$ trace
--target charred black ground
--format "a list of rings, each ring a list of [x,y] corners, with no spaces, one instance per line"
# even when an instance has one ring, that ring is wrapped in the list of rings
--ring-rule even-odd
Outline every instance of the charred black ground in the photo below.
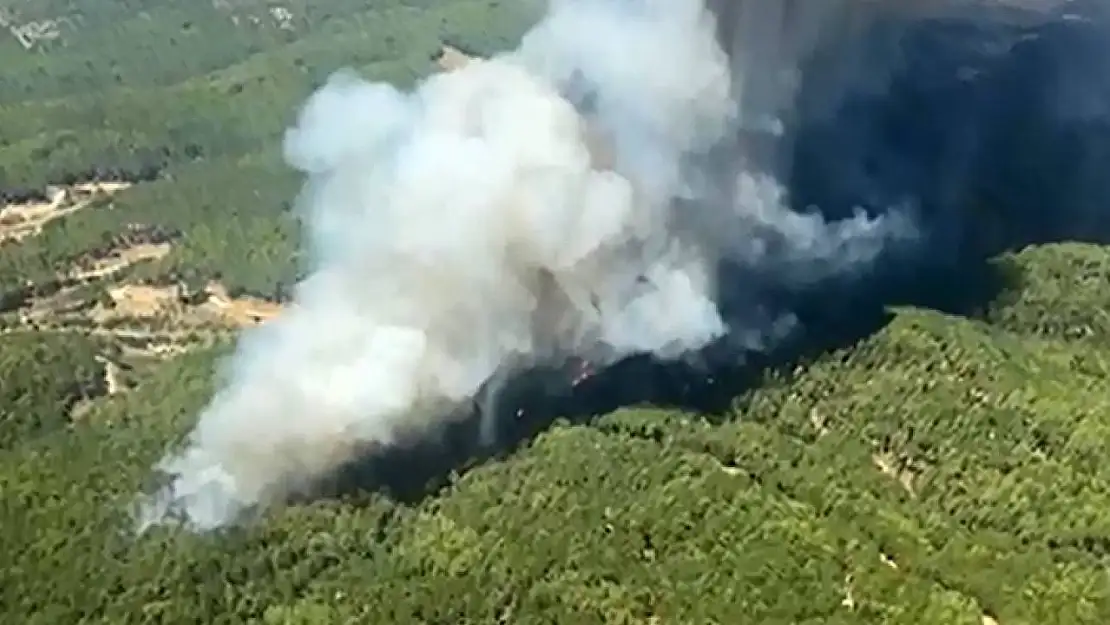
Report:
[[[745,393],[772,371],[783,374],[820,355],[849,346],[881,330],[891,320],[891,306],[912,306],[976,318],[1020,285],[1021,276],[997,257],[1030,245],[1068,241],[1110,243],[1107,201],[1110,194],[1110,67],[1110,25],[1099,7],[1083,7],[1080,18],[1030,26],[1016,20],[984,17],[876,22],[861,45],[899,55],[886,90],[848,91],[833,114],[798,119],[790,189],[796,210],[818,210],[829,219],[848,218],[857,207],[878,215],[897,206],[913,205],[923,237],[917,242],[888,250],[867,272],[795,288],[737,266],[721,268],[721,305],[725,318],[793,316],[798,321],[781,342],[761,351],[737,350],[729,337],[682,362],[659,362],[648,356],[633,357],[572,384],[567,372],[533,371],[510,383],[500,404],[496,443],[481,441],[478,410],[436,440],[372,455],[342,473],[328,490],[338,493],[381,488],[404,500],[418,499],[441,487],[453,473],[521,447],[559,418],[581,423],[625,406],[648,405],[674,407],[726,419]],[[830,50],[818,54],[806,71],[820,72]],[[804,86],[799,98],[804,112],[807,95]]]

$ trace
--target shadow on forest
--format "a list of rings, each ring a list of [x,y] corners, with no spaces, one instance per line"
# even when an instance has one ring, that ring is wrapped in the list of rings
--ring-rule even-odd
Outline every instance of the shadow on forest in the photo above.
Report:
[[[553,373],[532,372],[508,387],[497,420],[497,444],[481,446],[477,416],[456,425],[439,441],[374,455],[344,469],[328,490],[341,495],[370,489],[383,490],[400,500],[415,501],[442,486],[451,473],[512,451],[561,418],[581,422],[623,406],[647,403],[693,410],[726,420],[736,397],[757,382],[769,368],[787,367],[861,340],[886,326],[889,305],[913,305],[969,316],[978,314],[1019,279],[989,260],[998,253],[1036,243],[1064,241],[1110,242],[1110,221],[1102,204],[1110,195],[1110,64],[1110,40],[1100,22],[1062,21],[1031,30],[978,21],[878,24],[869,36],[881,41],[898,41],[902,62],[883,95],[847,94],[831,116],[798,122],[791,191],[797,206],[817,205],[830,219],[846,216],[855,205],[878,211],[910,196],[918,202],[925,244],[917,252],[891,251],[870,273],[797,290],[768,286],[759,299],[797,316],[801,330],[768,353],[739,354],[718,344],[704,351],[699,365],[658,363],[647,357],[633,357],[597,374],[573,389],[558,376],[559,389],[552,390]],[[726,269],[721,292],[730,291]]]

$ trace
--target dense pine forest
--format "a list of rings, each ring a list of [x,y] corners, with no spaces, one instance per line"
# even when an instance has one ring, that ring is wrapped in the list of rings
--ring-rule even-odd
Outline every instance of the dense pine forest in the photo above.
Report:
[[[974,264],[931,279],[953,289],[979,276],[994,286],[971,302],[851,300],[862,308],[811,315],[819,343],[733,365],[709,380],[629,362],[569,393],[518,399],[524,413],[504,450],[422,448],[373,461],[373,479],[342,475],[332,490],[220,533],[199,535],[162,527],[134,537],[129,508],[166,446],[186,432],[210,397],[236,333],[274,314],[303,270],[295,202],[302,180],[282,161],[280,139],[304,98],[337,68],[406,86],[431,72],[443,41],[480,55],[509,47],[542,10],[539,0],[320,0],[173,2],[166,0],[0,0],[0,534],[0,612],[5,623],[257,623],[291,625],[355,623],[585,623],[641,624],[904,623],[908,625],[1096,625],[1110,621],[1110,339],[1110,250],[1096,241],[1039,241],[984,245]],[[1006,209],[986,199],[977,226],[1006,224]]]

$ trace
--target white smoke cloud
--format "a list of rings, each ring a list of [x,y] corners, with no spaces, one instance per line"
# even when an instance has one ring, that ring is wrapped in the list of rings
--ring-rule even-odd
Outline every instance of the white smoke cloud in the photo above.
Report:
[[[700,1],[690,0],[557,0],[517,50],[427,79],[410,93],[340,71],[309,99],[284,144],[288,162],[309,176],[301,199],[314,266],[285,315],[243,336],[224,385],[202,414],[183,451],[170,453],[158,467],[172,478],[167,488],[144,501],[139,521],[143,527],[181,514],[194,529],[212,529],[235,521],[244,510],[270,504],[306,487],[361,452],[428,434],[474,399],[483,383],[508,371],[579,355],[601,365],[643,351],[675,359],[724,335],[729,327],[717,308],[717,264],[722,258],[781,266],[786,280],[851,269],[870,260],[892,234],[905,234],[907,224],[858,218],[837,225],[787,209],[781,186],[769,175],[733,169],[724,194],[707,192],[696,163],[735,128],[745,113],[734,105],[729,59],[715,42],[715,23]],[[778,332],[776,323],[737,329],[746,335]],[[598,163],[596,136],[610,147],[611,163]]]

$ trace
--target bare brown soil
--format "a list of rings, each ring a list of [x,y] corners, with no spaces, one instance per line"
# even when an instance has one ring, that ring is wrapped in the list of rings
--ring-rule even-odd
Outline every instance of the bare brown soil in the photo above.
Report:
[[[128,188],[132,184],[125,182],[90,182],[74,184],[68,187],[54,187],[49,190],[48,201],[5,205],[0,210],[0,244],[19,242],[41,233],[44,226],[50,222],[88,207],[98,198],[112,195]]]
[[[97,399],[125,393],[135,382],[136,364],[166,359],[203,345],[230,338],[242,328],[259,325],[281,313],[281,305],[253,297],[232,297],[224,285],[213,281],[196,294],[181,284],[156,284],[136,282],[127,270],[139,264],[162,261],[173,252],[179,233],[144,224],[130,224],[100,247],[86,251],[68,267],[60,268],[52,288],[42,289],[47,294],[31,297],[18,309],[3,315],[0,333],[31,332],[53,332],[81,334],[104,340],[105,352],[98,358],[105,379],[96,393],[76,403],[71,412],[73,419],[81,418],[96,406]],[[0,245],[25,245],[51,222],[97,204],[96,200],[129,188],[130,182],[91,182],[49,189],[47,201],[0,205]]]

